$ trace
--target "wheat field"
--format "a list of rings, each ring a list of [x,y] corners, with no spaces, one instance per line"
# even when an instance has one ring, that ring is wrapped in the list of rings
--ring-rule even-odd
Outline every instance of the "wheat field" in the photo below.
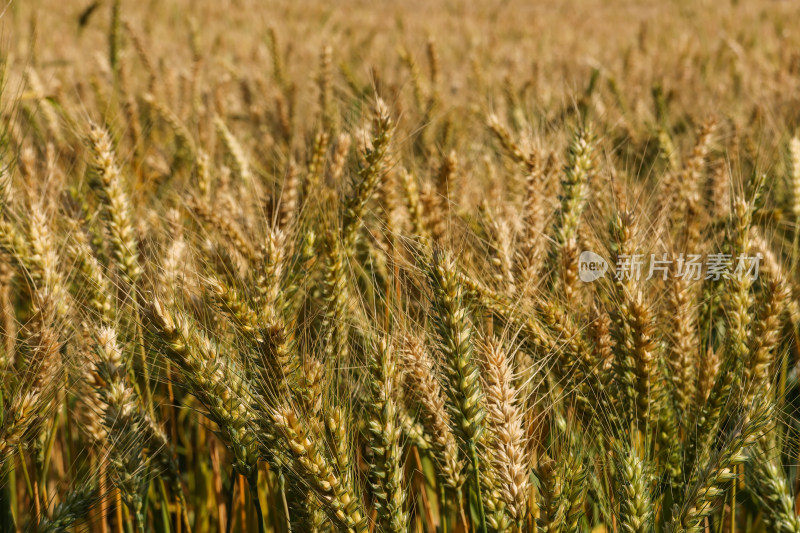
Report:
[[[10,0],[0,10],[0,532],[221,532],[800,533],[800,26],[800,4],[793,1],[554,2],[372,1]]]

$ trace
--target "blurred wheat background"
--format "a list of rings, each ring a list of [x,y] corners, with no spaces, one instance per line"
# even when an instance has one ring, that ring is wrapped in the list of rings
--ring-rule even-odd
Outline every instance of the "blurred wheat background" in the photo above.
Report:
[[[506,532],[723,533],[798,532],[800,361],[800,26],[800,4],[792,1],[674,2],[409,2],[18,0],[3,4],[0,22],[0,530],[12,532]],[[730,275],[682,276],[689,257],[724,259]],[[610,264],[605,277],[586,283],[579,257],[589,250]],[[642,276],[614,275],[635,257],[643,257]],[[757,276],[735,274],[735,266],[756,258]]]

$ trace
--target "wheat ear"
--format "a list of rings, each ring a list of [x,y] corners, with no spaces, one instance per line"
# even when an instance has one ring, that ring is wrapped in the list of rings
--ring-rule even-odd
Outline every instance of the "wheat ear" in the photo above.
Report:
[[[480,525],[481,531],[486,532],[486,521],[481,498],[480,463],[477,452],[477,446],[485,427],[486,412],[484,402],[484,395],[479,378],[479,371],[473,356],[473,327],[463,300],[463,292],[455,265],[442,251],[435,249],[431,263],[426,266],[433,294],[433,321],[438,349],[444,357],[444,367],[448,382],[448,405],[456,425],[456,433],[461,439],[469,454],[475,479],[474,488],[478,493]]]
[[[458,445],[453,433],[450,413],[446,406],[445,394],[438,378],[438,372],[433,360],[420,339],[413,337],[408,337],[402,359],[406,370],[405,376],[417,392],[416,397],[421,403],[428,432],[432,435],[434,454],[438,467],[438,474],[444,484],[454,491],[460,491],[464,481],[463,472],[463,461],[459,457]]]
[[[333,467],[323,453],[323,448],[318,435],[302,422],[296,410],[290,406],[286,405],[275,409],[272,415],[273,421],[284,440],[296,473],[316,496],[328,516],[342,530],[354,533],[368,533],[369,526],[360,501],[351,484],[343,481],[342,477],[336,474]]]
[[[517,391],[514,386],[514,378],[510,360],[502,343],[496,340],[491,339],[486,342],[484,368],[487,411],[488,446],[491,451],[493,468],[496,473],[500,496],[511,518],[520,528],[527,511],[527,500],[529,496],[529,476],[531,460],[527,455],[528,450],[523,423],[523,413]]]
[[[117,268],[123,279],[130,284],[135,284],[141,274],[138,253],[138,244],[133,224],[130,201],[124,187],[124,181],[116,161],[115,152],[108,133],[102,127],[92,124],[89,133],[89,138],[92,154],[92,164],[100,183],[101,199],[104,205],[104,214],[107,220],[107,227],[110,237]]]
[[[372,396],[368,425],[369,443],[370,481],[375,498],[374,503],[379,519],[381,530],[387,533],[402,533],[408,530],[409,515],[405,509],[405,495],[403,486],[402,459],[400,442],[401,430],[399,422],[397,400],[397,388],[399,375],[396,361],[397,357],[394,347],[389,344],[386,339],[381,339],[373,349],[373,356],[370,362],[370,369]]]

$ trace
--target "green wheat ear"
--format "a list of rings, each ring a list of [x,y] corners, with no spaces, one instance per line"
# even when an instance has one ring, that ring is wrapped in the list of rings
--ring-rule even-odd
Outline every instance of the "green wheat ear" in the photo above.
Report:
[[[371,485],[375,494],[375,504],[382,530],[394,533],[401,533],[407,530],[409,518],[405,506],[405,492],[403,484],[403,468],[400,442],[401,430],[397,400],[399,376],[397,361],[396,347],[389,344],[386,338],[376,342],[370,362],[370,369],[372,396],[371,412],[367,426],[370,437],[369,451],[367,458],[370,464]]]
[[[424,266],[427,272],[432,292],[433,325],[437,346],[443,358],[443,366],[447,381],[448,408],[456,425],[455,430],[469,456],[474,480],[473,489],[476,493],[480,530],[485,532],[487,527],[483,500],[481,496],[481,487],[486,482],[481,480],[481,462],[478,456],[477,447],[485,429],[486,410],[483,390],[479,377],[479,369],[474,358],[474,330],[464,301],[464,292],[454,261],[450,260],[443,251],[437,248],[433,252],[430,262]]]
[[[655,526],[654,497],[653,491],[654,483],[652,465],[637,456],[637,452],[631,448],[621,448],[616,451],[615,456],[617,480],[617,490],[620,503],[619,520],[621,530],[627,533],[648,533],[654,531]]]
[[[76,522],[84,518],[98,502],[102,497],[99,493],[99,489],[96,483],[86,483],[85,485],[69,492],[63,500],[55,508],[50,517],[46,517],[41,520],[38,525],[38,531],[45,533],[58,533],[70,530]]]
[[[479,370],[474,358],[474,331],[464,300],[464,292],[457,274],[455,264],[442,250],[435,250],[430,264],[426,266],[433,294],[432,302],[433,314],[432,318],[437,346],[443,357],[443,365],[448,381],[449,407],[456,422],[457,432],[466,444],[475,443],[479,440],[484,429],[484,420],[486,415],[483,390],[479,378]]]

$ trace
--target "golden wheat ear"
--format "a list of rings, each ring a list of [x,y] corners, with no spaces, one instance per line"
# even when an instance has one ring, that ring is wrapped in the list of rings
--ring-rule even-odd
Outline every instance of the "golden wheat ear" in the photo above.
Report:
[[[460,494],[464,479],[464,462],[460,455],[458,445],[455,438],[450,412],[446,405],[446,397],[442,387],[440,371],[421,339],[417,337],[408,337],[401,353],[401,359],[406,378],[416,391],[415,397],[421,403],[426,430],[431,436],[434,455],[438,465],[438,474],[448,489]]]
[[[311,429],[301,422],[299,415],[293,407],[287,405],[276,408],[272,414],[274,424],[284,440],[291,457],[294,474],[306,484],[318,500],[319,504],[333,523],[347,531],[362,533],[369,531],[369,522],[352,485],[335,473],[333,467],[323,453],[319,435],[313,433]]]
[[[99,181],[99,191],[108,232],[114,253],[115,264],[119,274],[127,284],[134,285],[143,271],[139,263],[138,244],[132,217],[132,206],[125,188],[125,182],[117,162],[115,151],[108,132],[100,126],[90,124],[88,137],[92,160],[91,165]]]
[[[496,339],[487,339],[484,349],[484,386],[486,394],[487,413],[487,447],[492,461],[491,468],[494,472],[495,479],[494,488],[499,495],[494,522],[497,529],[506,530],[512,522],[520,529],[527,512],[527,501],[529,496],[531,459],[528,455],[528,448],[523,423],[523,410],[519,394],[514,385],[514,373],[511,360],[502,342]]]

